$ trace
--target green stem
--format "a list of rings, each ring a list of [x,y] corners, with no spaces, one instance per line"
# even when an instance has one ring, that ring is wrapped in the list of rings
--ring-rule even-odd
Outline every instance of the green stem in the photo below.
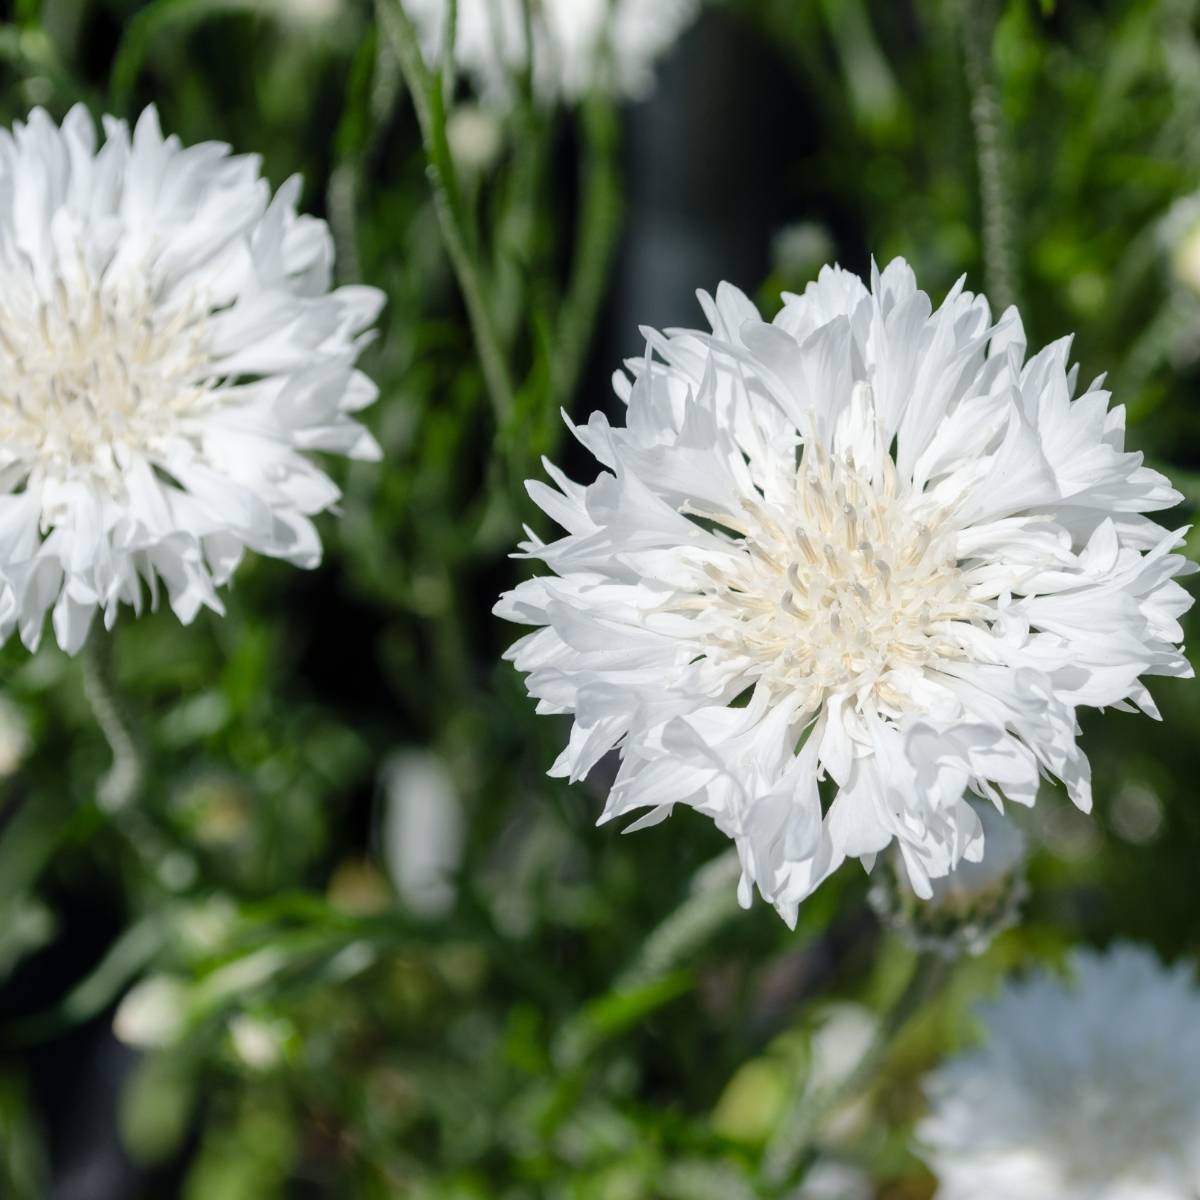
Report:
[[[521,100],[524,107],[532,108],[536,102],[534,92],[534,40],[532,6],[532,0],[521,0],[522,31],[525,48],[525,61],[521,76]]]
[[[456,66],[455,53],[458,23],[458,0],[448,0],[444,24],[442,65],[441,63],[443,108],[448,108],[452,102],[456,84]]]
[[[113,657],[112,636],[101,630],[93,631],[86,644],[82,659],[84,692],[98,724],[112,752],[112,764],[97,786],[97,798],[101,808],[110,813],[118,812],[128,807],[140,791],[145,776],[142,758],[132,731],[132,725],[116,684]]]
[[[466,306],[483,374],[497,425],[504,425],[514,407],[514,389],[477,260],[472,225],[468,218],[445,130],[443,93],[439,81],[429,75],[414,28],[398,0],[377,0],[378,18],[401,67],[416,110],[426,155],[435,208],[442,236]]]
[[[553,378],[556,407],[568,407],[594,334],[596,314],[601,303],[620,224],[621,208],[619,168],[619,123],[613,106],[597,96],[587,101],[583,110],[584,157],[581,173],[581,211],[574,253],[572,275],[560,315],[555,339],[556,367]]]
[[[855,1096],[873,1079],[886,1057],[896,1037],[931,996],[942,988],[954,961],[935,951],[926,951],[916,956],[910,976],[904,988],[880,1022],[872,1041],[852,1071],[839,1083],[823,1094],[813,1095],[803,1091],[781,1124],[780,1130],[767,1147],[763,1168],[764,1179],[773,1186],[782,1186],[792,1181],[798,1172],[809,1165],[822,1126],[829,1115]]]
[[[974,131],[982,211],[982,229],[985,287],[993,306],[1000,312],[1018,301],[1011,198],[1009,192],[1002,114],[995,81],[992,49],[995,30],[995,0],[963,0],[962,25],[966,76],[970,94],[970,113]]]

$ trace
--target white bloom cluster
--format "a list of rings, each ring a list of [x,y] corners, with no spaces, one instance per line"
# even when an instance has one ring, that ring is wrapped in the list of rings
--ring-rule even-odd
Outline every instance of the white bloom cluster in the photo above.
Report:
[[[378,457],[378,446],[350,415],[374,401],[376,389],[354,366],[366,333],[381,308],[382,293],[367,287],[330,288],[332,245],[324,222],[296,214],[299,179],[289,180],[273,199],[254,156],[232,156],[223,143],[183,147],[175,137],[163,138],[154,109],[145,110],[131,135],[126,123],[107,117],[102,146],[86,110],[76,106],[59,128],[39,109],[0,140],[0,638],[17,629],[27,646],[37,646],[48,610],[60,645],[72,654],[82,645],[97,609],[110,627],[122,602],[140,610],[145,588],[154,602],[161,583],[177,616],[187,623],[203,605],[221,611],[215,588],[230,578],[246,548],[309,568],[322,551],[311,517],[335,504],[339,491],[306,452],[325,449],[359,458]]]
[[[673,43],[695,15],[699,0],[543,0],[532,5],[533,77],[535,91],[543,102],[576,101],[595,88],[622,97],[641,98],[652,89],[654,61]],[[522,0],[458,0],[454,59],[488,101],[503,105],[512,100],[515,75],[530,67]],[[441,61],[444,51],[449,6],[447,0],[406,0],[406,7],[417,28],[427,60],[432,65]]]
[[[1200,994],[1189,966],[1164,969],[1150,951],[1124,944],[1103,955],[1084,951],[1073,956],[1071,983],[1043,974],[1012,985],[979,1012],[986,1034],[985,1045],[944,1065],[926,1082],[932,1110],[917,1131],[939,1183],[938,1200],[1186,1200],[1200,1193]]]
[[[614,378],[629,415],[621,428],[597,412],[576,434],[606,469],[586,488],[546,464],[556,487],[531,482],[533,500],[567,532],[547,545],[531,533],[522,552],[552,568],[501,597],[499,615],[538,628],[509,650],[543,713],[574,713],[574,732],[552,773],[579,780],[613,747],[622,759],[602,820],[645,811],[637,826],[661,821],[680,803],[706,814],[739,846],[746,904],[753,884],[793,922],[800,902],[848,856],[867,862],[895,840],[918,895],[931,895],[931,880],[983,855],[982,826],[966,795],[1033,804],[1042,776],[1060,778],[1078,807],[1090,806],[1089,763],[1075,740],[1080,706],[1156,709],[1139,676],[1192,674],[1178,647],[1190,598],[1174,579],[1191,566],[1173,551],[1182,541],[1144,516],[1180,499],[1167,480],[1124,449],[1123,414],[1097,380],[1079,394],[1066,338],[1029,357],[1015,309],[994,322],[985,299],[955,287],[936,311],[902,259],[869,280],[831,267],[768,323],[735,287],[699,296],[712,331],[646,331],[648,353]]]

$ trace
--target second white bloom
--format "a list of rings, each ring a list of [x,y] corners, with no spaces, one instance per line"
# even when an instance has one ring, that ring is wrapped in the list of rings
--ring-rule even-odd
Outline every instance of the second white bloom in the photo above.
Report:
[[[1173,551],[1182,539],[1142,515],[1177,503],[1168,481],[1123,449],[1123,415],[1097,381],[1078,396],[1066,338],[1026,360],[1023,328],[1014,309],[994,323],[985,300],[956,287],[936,311],[901,259],[870,281],[830,268],[768,324],[736,288],[700,296],[712,332],[646,333],[651,352],[614,379],[629,416],[623,429],[596,413],[576,434],[607,470],[585,488],[547,467],[557,487],[531,483],[532,497],[567,533],[548,545],[532,537],[523,549],[553,570],[502,597],[499,614],[538,628],[509,652],[544,713],[574,713],[573,736],[552,772],[577,780],[616,746],[622,761],[602,819],[641,813],[640,825],[662,820],[680,803],[707,814],[738,844],[744,902],[753,884],[792,922],[801,900],[848,856],[867,861],[895,840],[919,895],[960,861],[982,857],[983,830],[966,794],[1033,804],[1042,775],[1058,777],[1081,809],[1090,807],[1089,763],[1075,740],[1080,706],[1155,709],[1140,675],[1189,675],[1178,618],[1192,601],[1174,579],[1190,565]]]

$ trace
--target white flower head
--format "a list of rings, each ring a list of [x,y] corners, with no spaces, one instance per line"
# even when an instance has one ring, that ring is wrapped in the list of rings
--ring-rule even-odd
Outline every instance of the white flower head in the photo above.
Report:
[[[986,300],[955,287],[936,311],[900,259],[869,281],[831,267],[767,324],[744,295],[726,284],[700,299],[713,331],[645,331],[650,349],[614,382],[629,411],[623,428],[597,413],[576,434],[606,469],[586,488],[546,464],[556,488],[533,481],[530,495],[567,533],[547,545],[531,533],[522,551],[552,568],[501,597],[497,614],[539,628],[509,650],[543,713],[574,713],[571,741],[551,772],[578,780],[614,747],[622,759],[602,820],[645,810],[638,826],[663,819],[680,803],[710,816],[739,846],[746,904],[752,883],[792,922],[799,902],[848,856],[865,862],[896,841],[916,892],[931,896],[931,880],[983,855],[983,828],[966,795],[1033,804],[1042,775],[1060,778],[1078,807],[1090,807],[1089,763],[1075,741],[1079,706],[1155,709],[1140,675],[1191,675],[1178,647],[1190,598],[1175,580],[1190,564],[1171,552],[1182,540],[1142,515],[1178,502],[1167,481],[1124,448],[1123,415],[1097,381],[1078,394],[1066,338],[1028,358],[1015,309],[993,322]]]
[[[377,391],[354,364],[383,299],[372,287],[330,288],[332,242],[325,223],[296,213],[299,179],[289,180],[273,199],[253,156],[235,156],[220,142],[186,147],[161,133],[154,109],[145,110],[132,133],[124,122],[105,117],[102,146],[87,111],[76,106],[59,129],[41,109],[0,137],[0,635],[17,630],[28,647],[37,646],[48,610],[60,645],[72,654],[82,645],[97,609],[111,628],[122,602],[137,609],[162,586],[177,617],[188,623],[202,606],[222,611],[215,588],[229,580],[246,548],[308,568],[319,562],[321,545],[311,518],[337,502],[339,491],[308,455],[316,449],[375,459],[379,447],[351,415],[372,402]]]
[[[575,101],[594,90],[635,99],[648,95],[653,85],[653,63],[676,39],[693,18],[700,0],[534,0],[531,12],[533,87],[542,102]],[[513,101],[515,77],[530,66],[522,0],[458,0],[454,52],[455,62],[488,101],[504,107]],[[435,66],[443,57],[447,27],[448,0],[407,0],[406,6],[416,26],[428,62]]]
[[[1124,944],[1104,954],[1081,952],[1074,955],[1070,983],[1044,973],[1006,987],[998,999],[980,1008],[986,1044],[940,1067],[926,1082],[932,1113],[917,1127],[924,1154],[940,1181],[938,1200],[1185,1200],[1200,1193],[1200,994],[1189,965],[1165,970],[1149,950]]]

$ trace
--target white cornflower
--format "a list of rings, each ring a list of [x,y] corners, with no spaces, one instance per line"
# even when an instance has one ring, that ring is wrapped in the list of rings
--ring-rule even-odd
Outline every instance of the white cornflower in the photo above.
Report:
[[[293,178],[272,198],[254,156],[234,156],[219,142],[184,148],[175,137],[163,138],[154,109],[145,110],[131,135],[126,123],[105,117],[105,143],[98,147],[94,125],[83,107],[74,108],[59,128],[39,109],[0,140],[0,638],[17,629],[28,647],[37,646],[48,610],[60,645],[72,654],[82,645],[97,609],[111,628],[121,602],[140,610],[144,587],[153,604],[161,583],[178,618],[188,623],[202,606],[222,611],[215,587],[228,581],[246,548],[308,568],[319,562],[321,545],[311,517],[337,502],[338,489],[307,455],[315,449],[374,459],[379,447],[351,415],[373,401],[377,389],[353,366],[383,299],[372,287],[330,288],[331,241],[324,222],[296,214],[300,180]]]
[[[1073,956],[1071,983],[1043,974],[1011,986],[979,1011],[986,1036],[985,1044],[935,1071],[926,1084],[932,1112],[917,1128],[924,1154],[939,1179],[938,1200],[1188,1200],[1200,1193],[1200,994],[1189,965],[1165,970],[1149,950],[1124,944],[1103,955],[1084,951]]]
[[[531,482],[531,496],[567,533],[547,545],[531,533],[522,551],[552,568],[501,597],[497,614],[539,628],[508,651],[545,713],[574,713],[572,738],[551,773],[579,780],[613,747],[622,759],[602,820],[647,809],[638,826],[660,821],[681,803],[708,814],[739,846],[744,903],[753,883],[792,922],[799,902],[848,856],[867,862],[896,840],[916,892],[928,898],[932,879],[983,855],[982,827],[965,794],[1033,804],[1042,775],[1058,776],[1079,808],[1090,806],[1089,764],[1076,743],[1076,708],[1103,705],[1156,713],[1141,674],[1191,675],[1177,645],[1189,596],[1173,579],[1190,565],[1172,551],[1182,540],[1141,515],[1178,502],[1166,479],[1123,450],[1123,415],[1097,381],[1078,396],[1066,338],[1028,359],[1016,310],[993,323],[985,300],[955,287],[936,312],[900,259],[865,286],[855,275],[830,267],[770,323],[732,286],[700,298],[713,332],[646,332],[650,350],[614,383],[629,412],[623,429],[596,412],[576,435],[607,469],[587,488],[546,466],[557,487]]]
[[[534,90],[543,102],[576,101],[594,89],[634,99],[647,95],[653,86],[653,62],[672,44],[696,14],[698,0],[534,0],[531,15]],[[523,0],[458,0],[454,54],[456,63],[489,102],[505,105],[512,101],[516,75],[529,68]],[[448,0],[406,0],[406,7],[417,28],[427,61],[434,66],[442,60],[447,26]]]

